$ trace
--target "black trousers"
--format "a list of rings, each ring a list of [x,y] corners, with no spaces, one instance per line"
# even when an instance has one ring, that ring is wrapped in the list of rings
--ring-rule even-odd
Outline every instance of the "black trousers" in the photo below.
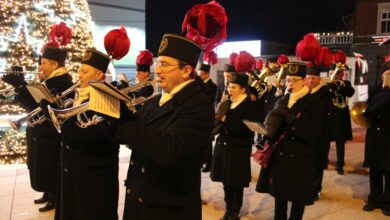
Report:
[[[287,220],[287,207],[288,203],[287,201],[283,201],[275,200],[275,220]],[[304,205],[300,205],[293,203],[292,204],[291,209],[290,216],[289,220],[301,220],[303,217],[304,210],[305,206]]]
[[[345,141],[343,140],[337,140],[335,141],[336,145],[336,153],[337,157],[336,168],[338,170],[343,168],[345,164],[345,158],[344,160],[345,154]],[[330,146],[330,142],[329,141],[328,146]]]
[[[226,210],[232,212],[239,212],[242,206],[243,200],[243,187],[233,187],[224,185],[224,191],[225,195],[224,199],[226,204]]]
[[[368,197],[368,203],[372,204],[376,206],[381,207],[385,209],[390,211],[390,172],[388,172],[380,170],[374,168],[370,168],[370,193]]]
[[[316,193],[321,192],[322,190],[322,186],[324,171],[327,167],[328,163],[329,147],[329,143],[325,140],[326,141],[322,140],[315,143],[314,161],[315,177],[314,184],[315,182],[315,189]]]

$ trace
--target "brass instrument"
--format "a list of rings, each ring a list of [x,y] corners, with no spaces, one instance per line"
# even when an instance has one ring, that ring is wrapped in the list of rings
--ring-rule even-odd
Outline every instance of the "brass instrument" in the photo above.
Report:
[[[260,74],[258,75],[254,73],[251,73],[252,79],[253,79],[251,84],[250,86],[256,89],[257,93],[257,98],[260,99],[261,99],[268,90],[269,88],[266,82],[265,81],[267,77],[272,76],[275,72],[272,67],[265,66],[262,70]]]
[[[343,63],[339,62],[335,64],[337,66],[336,67],[333,73],[330,78],[331,82],[329,83],[332,83],[336,85],[337,87],[336,91],[334,91],[334,96],[332,99],[333,105],[338,108],[343,109],[348,105],[348,97],[344,96],[340,93],[340,89],[343,87],[345,87],[345,83],[341,80],[338,80],[338,77],[339,79],[341,73],[346,69],[346,65]]]
[[[88,118],[85,112],[89,110],[89,101],[78,106],[66,109],[61,110],[52,108],[48,105],[48,111],[51,118],[53,124],[59,133],[61,133],[61,128],[64,122],[73,116],[77,115],[77,125],[82,128],[86,128],[92,125],[97,124],[105,119],[101,116],[95,115],[91,118]],[[152,81],[145,81],[123,89],[119,91],[126,95],[131,92],[134,92],[144,87],[149,86],[153,86],[154,92],[148,97],[144,97],[130,98],[130,101],[125,104],[133,113],[136,112],[136,107],[142,104],[152,98],[156,96],[158,92],[157,84],[158,80]]]
[[[368,119],[363,115],[367,109],[367,104],[364,102],[358,102],[356,103],[355,103],[350,111],[351,117],[354,123],[355,123],[360,126],[367,128],[369,127],[370,123]]]
[[[41,107],[38,107],[23,117],[16,120],[10,120],[8,121],[12,127],[13,129],[18,130],[21,126],[23,124],[26,122],[29,127],[33,127],[37,125],[41,124],[47,120],[47,119],[43,113]],[[54,103],[61,108],[65,108],[72,104],[75,99],[69,98],[65,100],[62,100],[68,95],[76,90],[80,85],[80,83],[78,82],[66,90],[61,93],[61,94],[56,96],[54,99]]]

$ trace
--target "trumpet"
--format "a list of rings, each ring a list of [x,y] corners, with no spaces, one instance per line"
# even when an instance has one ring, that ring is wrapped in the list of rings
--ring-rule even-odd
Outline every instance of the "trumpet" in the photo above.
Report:
[[[38,107],[32,111],[28,114],[23,117],[16,120],[10,120],[8,121],[13,129],[18,130],[21,126],[23,124],[26,122],[29,127],[33,127],[37,125],[41,124],[47,120],[46,116],[43,114],[42,109],[41,107]],[[68,95],[76,90],[80,85],[80,83],[78,82],[66,90],[61,93],[61,94],[56,96],[54,99],[54,103],[61,108],[65,108],[72,104],[75,99],[70,98],[66,99],[65,99]]]
[[[95,125],[104,120],[104,118],[95,114],[92,118],[88,118],[85,112],[89,110],[89,101],[78,106],[66,109],[61,110],[52,108],[48,105],[48,111],[53,124],[59,133],[61,133],[61,128],[64,122],[73,116],[77,115],[77,125],[82,128],[86,128],[92,125]],[[136,107],[156,96],[158,92],[157,84],[158,80],[152,81],[145,81],[123,89],[119,91],[126,95],[131,92],[133,92],[147,86],[152,86],[154,90],[153,94],[147,97],[130,98],[130,101],[126,103],[127,108],[134,113],[136,112]]]
[[[345,87],[345,83],[341,80],[339,80],[340,74],[346,69],[346,65],[344,63],[338,62],[336,65],[335,71],[333,73],[330,78],[331,79],[331,83],[334,83],[337,87],[337,89],[334,93],[332,100],[334,106],[338,108],[343,109],[348,105],[348,97],[344,96],[339,92],[342,87]]]

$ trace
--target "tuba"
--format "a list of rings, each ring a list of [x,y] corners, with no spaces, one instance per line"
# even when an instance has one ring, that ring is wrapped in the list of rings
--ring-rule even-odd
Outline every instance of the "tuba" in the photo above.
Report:
[[[92,125],[95,125],[99,123],[104,120],[104,118],[95,114],[91,119],[86,115],[86,111],[90,110],[89,107],[89,101],[78,106],[73,107],[66,109],[61,110],[52,108],[48,105],[48,111],[53,124],[57,131],[61,134],[61,128],[64,122],[73,116],[77,116],[77,125],[82,128],[86,128]],[[158,88],[157,84],[158,80],[152,81],[145,81],[125,88],[119,91],[125,95],[131,92],[139,91],[138,90],[147,86],[152,86],[154,90],[152,94],[148,97],[144,97],[130,98],[130,101],[126,102],[126,107],[134,113],[136,112],[136,107],[144,103],[154,97],[158,94]]]
[[[13,129],[18,130],[21,126],[23,124],[26,122],[29,127],[33,127],[37,125],[41,124],[47,120],[46,116],[43,113],[41,107],[38,107],[23,117],[16,120],[9,120],[10,125]],[[70,99],[72,98],[65,99],[70,93],[75,92],[78,87],[79,87],[80,83],[78,82],[66,90],[61,93],[61,94],[56,96],[54,99],[54,103],[61,108],[65,108],[72,104],[75,99]]]
[[[368,128],[370,124],[369,120],[363,115],[367,109],[367,104],[364,102],[358,102],[354,104],[350,111],[351,117],[353,121],[353,122],[362,127]]]
[[[345,83],[341,80],[339,80],[339,78],[342,72],[346,69],[346,65],[344,63],[338,62],[334,65],[336,65],[336,67],[333,73],[330,78],[331,82],[337,86],[337,88],[333,95],[332,101],[334,106],[338,108],[343,109],[348,105],[348,97],[344,96],[340,93],[341,88],[344,87],[345,87]]]

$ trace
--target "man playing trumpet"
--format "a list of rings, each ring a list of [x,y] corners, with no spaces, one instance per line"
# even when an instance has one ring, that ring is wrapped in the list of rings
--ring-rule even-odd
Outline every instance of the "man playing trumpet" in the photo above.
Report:
[[[27,156],[27,163],[30,173],[30,181],[33,189],[40,192],[44,192],[42,198],[34,200],[34,204],[47,203],[45,206],[39,209],[40,213],[54,208],[57,185],[57,175],[59,155],[59,150],[61,137],[47,119],[46,121],[33,127],[28,126],[26,130],[28,155]],[[73,85],[72,80],[65,65],[65,61],[67,54],[65,50],[53,47],[46,47],[40,60],[39,67],[40,75],[39,73],[40,81],[51,91],[53,96],[65,90]],[[29,113],[39,107],[29,92],[26,87],[27,83],[24,79],[23,74],[8,74],[3,77],[3,80],[15,87],[15,92],[18,94],[16,99]]]

